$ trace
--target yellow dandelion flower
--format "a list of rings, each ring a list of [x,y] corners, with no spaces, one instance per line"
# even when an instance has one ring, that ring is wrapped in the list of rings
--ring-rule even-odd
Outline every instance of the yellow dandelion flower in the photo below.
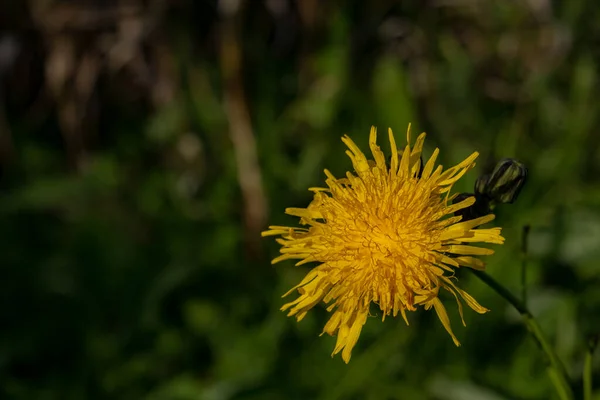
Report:
[[[438,296],[441,287],[453,294],[464,326],[461,297],[475,312],[482,313],[489,311],[453,282],[453,269],[463,266],[482,270],[485,264],[475,256],[492,254],[493,250],[472,246],[472,242],[503,243],[501,228],[475,229],[495,218],[492,214],[464,222],[452,213],[475,204],[474,196],[452,205],[454,197],[449,195],[452,185],[476,164],[477,151],[457,165],[444,171],[441,165],[435,168],[438,148],[423,167],[421,157],[425,133],[420,134],[411,149],[409,124],[406,147],[400,156],[390,128],[391,160],[389,169],[384,154],[376,143],[376,128],[371,128],[369,144],[374,160],[369,160],[349,137],[342,137],[356,174],[348,172],[345,178],[337,178],[325,169],[327,188],[311,188],[315,196],[307,208],[287,208],[286,213],[300,218],[300,223],[308,228],[270,226],[263,236],[281,236],[276,240],[282,247],[280,256],[274,259],[273,263],[289,259],[299,259],[298,265],[313,262],[318,263],[299,284],[286,293],[284,297],[297,290],[300,297],[280,308],[301,321],[309,310],[322,301],[328,305],[327,310],[333,313],[322,331],[338,338],[332,356],[341,351],[343,360],[347,363],[369,313],[371,302],[379,307],[383,317],[400,314],[408,325],[406,311],[415,311],[419,305],[428,310],[434,308],[442,324],[456,345],[461,345],[452,331],[446,310]]]

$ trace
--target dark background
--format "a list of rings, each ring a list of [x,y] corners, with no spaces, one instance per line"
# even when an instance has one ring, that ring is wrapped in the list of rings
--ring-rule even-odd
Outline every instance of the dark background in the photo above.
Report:
[[[370,126],[393,127],[401,144],[410,121],[415,132],[428,131],[425,156],[439,145],[443,165],[450,166],[476,150],[481,153],[477,168],[454,187],[469,192],[477,176],[503,157],[515,157],[529,165],[529,181],[516,204],[498,207],[496,224],[504,227],[505,242],[489,260],[488,272],[519,295],[522,226],[532,225],[528,263],[528,302],[579,389],[587,337],[600,331],[600,140],[598,115],[600,7],[595,0],[548,1],[464,0],[413,1],[159,0],[101,1],[3,0],[0,11],[0,399],[141,399],[164,400],[211,399],[424,399],[455,400],[548,399],[554,396],[541,353],[506,302],[466,271],[457,271],[462,286],[492,311],[485,315],[466,312],[467,328],[461,328],[452,297],[445,297],[461,347],[456,349],[433,312],[411,312],[409,328],[400,319],[368,320],[349,366],[330,356],[335,339],[320,334],[328,313],[320,306],[299,323],[280,312],[281,296],[310,269],[287,263],[269,265],[278,250],[272,239],[259,238],[267,224],[296,224],[296,220],[283,214],[285,207],[305,207],[312,198],[306,188],[323,184],[325,166],[339,176],[351,166],[339,137],[348,134],[365,147]]]

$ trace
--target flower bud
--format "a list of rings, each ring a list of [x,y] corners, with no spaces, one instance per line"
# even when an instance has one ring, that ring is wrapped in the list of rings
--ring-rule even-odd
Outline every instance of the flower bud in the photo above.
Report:
[[[479,195],[486,196],[486,194],[488,182],[490,178],[490,174],[481,174],[477,179],[474,186],[475,192],[475,193]]]
[[[513,203],[518,196],[527,179],[528,170],[524,164],[514,159],[506,158],[498,162],[491,174],[482,175],[477,180],[475,184],[475,190],[476,194],[483,195],[496,202],[501,203]]]

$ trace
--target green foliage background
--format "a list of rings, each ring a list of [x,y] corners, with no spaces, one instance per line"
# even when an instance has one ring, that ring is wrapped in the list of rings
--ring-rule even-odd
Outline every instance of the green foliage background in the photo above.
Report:
[[[328,313],[319,307],[298,324],[279,310],[282,295],[311,268],[269,263],[278,251],[272,240],[258,240],[253,222],[264,228],[267,220],[252,220],[243,201],[266,206],[269,224],[296,224],[283,209],[306,206],[311,198],[308,187],[322,185],[324,167],[339,175],[351,166],[339,137],[346,133],[364,147],[371,125],[394,129],[400,142],[410,121],[414,132],[428,131],[427,156],[438,145],[442,164],[449,166],[476,150],[481,153],[478,165],[455,189],[470,192],[475,178],[502,157],[515,157],[529,165],[530,179],[516,204],[497,208],[497,220],[507,240],[489,260],[488,272],[516,293],[520,293],[521,229],[531,224],[527,287],[531,308],[580,389],[586,338],[600,332],[600,142],[598,117],[600,6],[593,0],[547,1],[255,1],[220,1],[76,2],[6,1],[0,7],[1,44],[0,243],[2,278],[0,282],[0,398],[14,399],[268,400],[273,399],[549,399],[555,396],[545,370],[544,358],[506,302],[465,271],[457,271],[462,285],[492,312],[481,316],[467,311],[467,328],[460,327],[452,298],[446,298],[462,347],[456,348],[433,313],[411,313],[409,328],[400,319],[368,320],[349,365],[329,356],[336,339],[319,335]],[[236,122],[251,130],[256,150],[260,175],[265,194],[244,192],[237,165],[250,144],[232,140]],[[146,24],[141,35],[133,37],[122,13],[106,13],[131,5]],[[226,105],[239,100],[250,118],[238,118]],[[121,63],[115,63],[116,47],[129,49]],[[600,358],[595,356],[595,379],[600,383]]]

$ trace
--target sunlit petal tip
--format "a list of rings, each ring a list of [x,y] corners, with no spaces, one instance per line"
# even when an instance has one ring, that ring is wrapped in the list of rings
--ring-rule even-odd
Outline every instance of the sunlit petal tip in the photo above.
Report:
[[[351,356],[351,350],[348,351],[347,352],[345,348],[342,352],[342,358],[345,364],[347,364],[350,362]]]
[[[377,136],[377,129],[375,126],[371,126],[369,137],[369,140],[373,142],[376,142]]]
[[[352,139],[351,139],[349,135],[345,134],[341,137],[342,142],[346,144],[349,143],[354,143]]]
[[[415,142],[415,144],[413,148],[413,153],[418,154],[420,154],[421,153],[423,149],[424,143],[426,137],[426,133],[425,132],[421,132],[423,133],[420,133]]]

